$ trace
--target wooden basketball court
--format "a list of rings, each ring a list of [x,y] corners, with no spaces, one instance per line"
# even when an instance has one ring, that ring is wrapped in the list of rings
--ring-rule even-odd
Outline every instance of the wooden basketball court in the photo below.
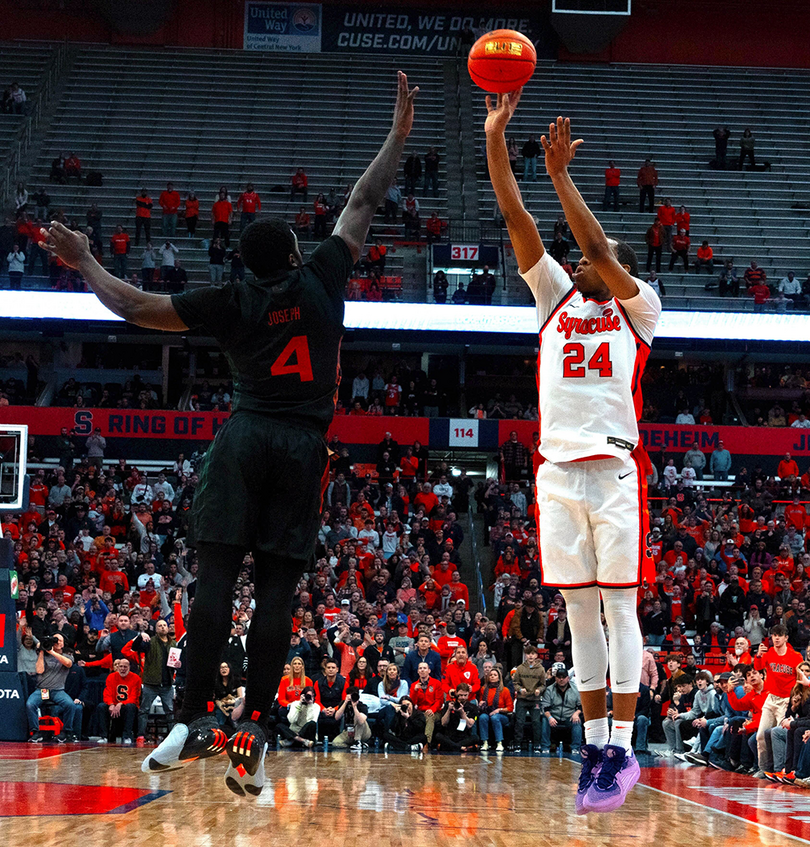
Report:
[[[612,815],[577,817],[573,809],[574,781],[579,769],[577,762],[552,756],[437,755],[296,751],[271,752],[267,759],[268,784],[256,802],[236,799],[224,786],[225,758],[211,760],[162,777],[143,775],[138,767],[146,752],[139,749],[99,746],[80,749],[26,744],[0,744],[0,842],[60,847],[67,842],[92,847],[122,843],[142,843],[173,847],[220,845],[291,844],[310,847],[374,844],[410,847],[425,845],[569,845],[573,847],[620,845],[651,845],[669,847],[710,843],[711,847],[810,844],[810,792],[798,788],[779,786],[743,776],[650,759],[623,810]]]

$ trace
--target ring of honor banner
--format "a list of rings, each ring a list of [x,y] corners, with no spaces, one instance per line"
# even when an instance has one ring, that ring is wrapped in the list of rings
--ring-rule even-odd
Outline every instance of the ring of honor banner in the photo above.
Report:
[[[156,410],[133,410],[56,407],[0,406],[0,424],[26,424],[32,437],[58,436],[63,426],[82,442],[98,426],[106,439],[169,440],[198,443],[212,440],[229,416],[227,412],[187,412]],[[389,430],[400,443],[411,443],[415,438],[433,448],[442,449],[450,446],[489,448],[506,442],[512,429],[526,445],[531,443],[532,433],[539,428],[535,421],[388,417],[344,415],[335,417],[329,431],[348,444],[377,444]],[[728,426],[688,426],[642,423],[639,427],[642,442],[650,453],[664,448],[671,453],[685,453],[696,439],[703,452],[711,452],[722,441],[733,456],[765,456],[777,457],[786,452],[793,454],[804,472],[804,464],[810,456],[810,430],[789,427],[783,428]],[[169,455],[178,448],[170,447]],[[108,457],[116,453],[110,448]]]
[[[244,49],[293,53],[312,53],[321,51],[322,17],[322,7],[318,4],[263,2],[248,1],[245,5],[244,40]]]

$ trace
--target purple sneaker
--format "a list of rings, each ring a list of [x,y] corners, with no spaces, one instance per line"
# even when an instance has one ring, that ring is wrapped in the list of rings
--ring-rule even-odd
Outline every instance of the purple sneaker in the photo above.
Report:
[[[598,775],[591,786],[586,799],[586,809],[595,812],[611,812],[622,806],[630,789],[635,785],[640,776],[640,767],[633,752],[626,752],[621,746],[607,745],[602,753],[602,762]]]
[[[583,815],[590,811],[587,801],[587,796],[590,789],[599,773],[602,760],[602,751],[594,745],[587,744],[582,746],[580,750],[582,761],[582,766],[575,801],[576,815]]]

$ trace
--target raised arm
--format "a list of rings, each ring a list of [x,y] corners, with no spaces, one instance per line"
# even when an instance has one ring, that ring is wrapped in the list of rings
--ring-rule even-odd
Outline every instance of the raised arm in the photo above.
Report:
[[[386,191],[395,177],[405,144],[413,123],[413,103],[418,87],[408,91],[407,76],[400,71],[398,75],[398,91],[392,127],[380,151],[356,184],[348,202],[337,222],[333,233],[345,240],[355,263],[360,257],[373,216],[383,199]]]
[[[545,151],[546,168],[559,198],[571,231],[585,258],[593,265],[612,294],[620,300],[633,298],[638,292],[638,286],[628,271],[619,261],[601,226],[586,204],[568,173],[568,167],[583,139],[571,142],[570,119],[558,117],[556,123],[549,124],[549,136],[542,135],[541,143]]]
[[[520,99],[522,88],[509,94],[499,94],[494,107],[490,96],[486,98],[488,113],[485,125],[487,157],[490,177],[499,207],[504,218],[521,273],[535,266],[545,252],[544,247],[533,218],[524,207],[521,194],[510,165],[505,134],[505,129],[516,109]]]
[[[170,296],[144,292],[106,272],[91,254],[87,237],[84,233],[71,231],[54,220],[48,228],[42,228],[39,246],[58,257],[68,266],[79,271],[102,303],[115,314],[129,322],[145,328],[172,331],[184,331],[188,328],[179,317],[172,304]]]

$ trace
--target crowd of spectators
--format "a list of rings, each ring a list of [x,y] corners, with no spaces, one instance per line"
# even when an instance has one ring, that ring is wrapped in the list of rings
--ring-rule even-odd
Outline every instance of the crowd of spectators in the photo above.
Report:
[[[779,465],[779,483],[756,467],[750,475],[743,469],[736,475],[734,495],[730,489],[714,501],[679,484],[655,519],[649,542],[656,565],[655,584],[643,586],[639,593],[639,612],[646,643],[663,651],[667,667],[645,694],[652,695],[651,734],[665,733],[667,753],[689,761],[764,775],[782,771],[808,777],[810,769],[796,770],[808,737],[796,732],[805,716],[798,707],[807,700],[809,666],[798,665],[810,645],[810,618],[805,614],[810,582],[810,520],[805,506],[810,496],[810,473],[799,474],[798,466],[788,453]],[[696,739],[691,752],[685,752],[684,740]],[[698,467],[700,451],[693,448]],[[708,672],[719,671],[716,679]]]
[[[398,367],[387,375],[382,367],[375,367],[370,378],[365,371],[358,372],[351,382],[351,398],[347,406],[339,399],[336,406],[336,415],[409,416],[421,416],[434,417],[445,416],[448,412],[448,397],[445,389],[436,378],[430,378],[420,369]]]
[[[358,465],[335,436],[315,565],[299,584],[292,610],[293,636],[274,714],[279,745],[292,747],[388,745],[392,749],[456,751],[522,749],[531,732],[531,749],[547,751],[556,743],[576,745],[581,741],[581,707],[571,666],[571,635],[562,594],[542,583],[530,482],[535,444],[524,446],[513,432],[499,450],[500,478],[475,483],[463,471],[454,475],[443,461],[434,466],[422,444],[401,446],[388,433],[377,446],[376,465]],[[647,645],[635,727],[637,751],[658,741],[663,755],[788,780],[810,777],[810,757],[802,722],[810,667],[799,664],[810,643],[809,469],[800,469],[790,455],[783,457],[778,482],[758,469],[737,472],[734,487],[713,498],[685,482],[687,468],[701,478],[708,463],[697,445],[685,454],[680,476],[660,500],[653,476],[650,545],[656,569],[654,581],[639,588],[639,616]],[[33,477],[29,513],[3,522],[2,532],[13,540],[21,582],[20,667],[34,676],[28,706],[35,740],[41,688],[68,692],[51,698],[65,725],[65,738],[92,737],[138,743],[148,733],[152,703],[160,698],[169,723],[183,685],[183,617],[193,602],[196,563],[183,541],[205,445],[152,479],[123,461],[105,470],[104,441],[94,432],[79,461],[66,445],[58,470]],[[251,559],[249,555],[234,590],[234,625],[212,692],[222,726],[231,728],[250,680],[244,643],[253,612]],[[482,515],[490,558],[485,580],[491,599],[492,615],[471,612],[470,580],[474,570],[460,517],[472,509]],[[722,475],[722,444],[708,462],[716,480]],[[49,636],[56,638],[45,657],[37,648]],[[670,468],[669,458],[655,454],[652,464]]]
[[[457,282],[456,288],[450,296],[450,302],[457,305],[492,305],[493,297],[496,287],[496,276],[492,272],[489,265],[482,265],[480,272],[476,270],[471,271],[466,290],[462,279]],[[444,270],[438,270],[434,276],[433,281],[433,298],[436,303],[443,304],[448,303],[448,296],[449,282]]]
[[[160,393],[160,387],[146,383],[138,373],[134,373],[131,379],[127,380],[121,385],[109,383],[102,387],[100,383],[80,383],[73,377],[69,377],[56,393],[53,402],[54,406],[81,408],[120,409],[155,409],[164,407]],[[77,447],[77,456],[81,452]]]
[[[50,220],[58,220],[73,231],[81,229],[88,236],[95,259],[108,266],[115,275],[144,290],[180,292],[189,280],[177,248],[178,224],[183,221],[188,239],[195,237],[200,217],[200,199],[192,189],[182,195],[170,181],[155,202],[145,186],[137,191],[133,201],[135,226],[133,239],[126,221],[119,221],[105,243],[102,225],[103,212],[94,202],[86,213],[86,227],[54,205],[45,186],[30,192],[22,182],[16,187],[14,218],[8,217],[0,231],[0,273],[7,272],[12,290],[20,290],[23,276],[48,278],[54,291],[87,291],[82,278],[38,246],[39,229]],[[234,201],[226,184],[219,187],[210,209],[211,237],[202,243],[209,257],[209,282],[244,280],[247,273],[237,246],[231,247],[231,236],[238,217],[237,235],[262,212],[262,199],[250,182]],[[422,224],[413,173],[422,173],[422,160],[412,153],[405,162],[406,192],[402,193],[394,181],[387,194],[385,222],[396,223],[400,214],[406,240],[420,241]],[[299,239],[324,239],[351,196],[354,184],[316,195],[311,215],[303,205],[291,223]],[[358,279],[368,281],[361,292],[347,291],[349,299],[383,299],[383,274],[387,249],[378,238],[356,269]],[[52,162],[50,182],[64,185],[72,176],[81,180],[82,166],[76,153],[62,154]],[[438,155],[433,147],[425,156],[424,190],[438,196]],[[427,243],[439,242],[448,224],[434,212],[424,221]],[[290,200],[308,197],[308,176],[303,168],[298,168],[291,178]],[[146,245],[140,257],[140,274],[131,268],[132,247],[139,247],[143,234]],[[162,243],[152,241],[152,222],[159,206]]]
[[[546,692],[545,669],[538,664],[536,643],[523,651],[503,650],[496,623],[470,611],[469,587],[460,579],[465,534],[456,517],[469,508],[472,482],[463,474],[451,483],[443,463],[427,478],[427,452],[417,443],[402,450],[388,435],[378,446],[379,462],[398,462],[397,491],[385,478],[354,474],[345,447],[334,440],[334,478],[327,491],[315,568],[300,583],[292,611],[294,631],[274,718],[282,743],[311,746],[317,737],[341,746],[375,740],[396,747],[432,744],[442,750],[474,749],[491,740],[498,749],[531,718],[537,747],[557,724],[578,724],[579,703],[564,664],[552,668],[554,680]],[[184,617],[193,601],[196,576],[194,553],[183,544],[203,450],[177,461],[154,479],[123,461],[105,468],[103,439],[95,432],[78,462],[66,447],[54,472],[38,471],[30,484],[31,504],[25,514],[4,519],[1,531],[12,540],[22,588],[18,602],[20,668],[30,676],[28,712],[32,741],[41,741],[39,714],[50,708],[63,722],[62,742],[88,738],[144,744],[154,700],[161,700],[168,727],[183,689]],[[251,556],[234,588],[234,626],[212,689],[221,725],[231,728],[242,704],[245,681],[250,682],[244,643],[253,612]],[[509,672],[518,665],[517,686]],[[544,707],[543,719],[532,711]]]

